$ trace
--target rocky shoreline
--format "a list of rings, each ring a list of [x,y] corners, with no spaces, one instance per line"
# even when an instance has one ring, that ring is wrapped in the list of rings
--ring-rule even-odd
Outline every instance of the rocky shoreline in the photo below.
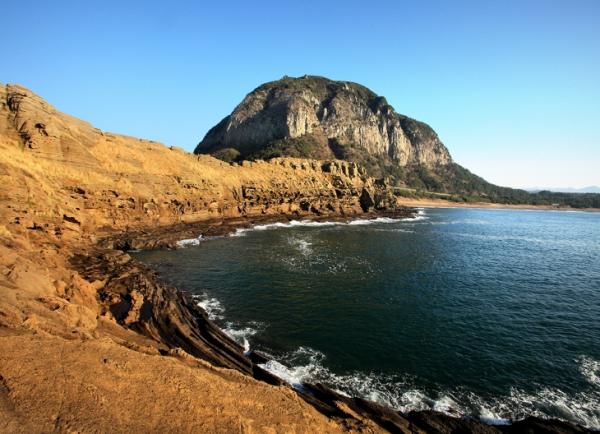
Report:
[[[222,221],[215,220],[155,229],[116,234],[102,239],[90,253],[77,255],[72,258],[72,263],[82,276],[91,281],[108,277],[108,282],[99,294],[105,312],[109,311],[121,325],[159,342],[161,355],[178,357],[180,350],[219,367],[234,369],[268,384],[292,388],[301,398],[324,415],[351,429],[362,429],[362,421],[371,420],[386,431],[397,433],[417,432],[428,433],[522,433],[582,433],[591,431],[568,422],[531,417],[506,425],[490,425],[470,417],[455,417],[436,411],[415,411],[403,413],[365,399],[345,396],[322,384],[304,384],[299,388],[293,388],[284,381],[259,366],[268,360],[258,352],[252,351],[248,353],[209,319],[207,314],[194,300],[192,296],[182,292],[164,282],[154,270],[129,256],[127,250],[176,249],[178,240],[193,237],[225,236],[240,228],[246,228],[252,225],[291,221],[290,216],[270,216],[256,219],[234,219]],[[393,211],[372,212],[359,217],[369,219],[381,217],[400,218],[416,217],[417,209],[401,208]],[[309,220],[348,221],[348,216],[331,216],[324,218],[316,216]]]
[[[432,412],[402,414],[363,399],[343,397],[322,385],[305,385],[301,393],[256,365],[264,361],[258,353],[245,357],[243,349],[214,325],[191,297],[162,281],[155,271],[126,254],[131,249],[173,248],[182,239],[221,235],[254,224],[295,219],[345,219],[384,216],[408,217],[414,212],[402,206],[383,180],[370,179],[358,165],[338,160],[323,161],[289,158],[228,164],[207,156],[197,156],[155,142],[104,132],[83,121],[60,112],[38,96],[18,85],[0,85],[0,262],[0,432],[212,432],[378,433],[383,432],[532,432],[579,433],[587,430],[564,422],[529,419],[504,427],[493,427],[471,419],[458,419]]]

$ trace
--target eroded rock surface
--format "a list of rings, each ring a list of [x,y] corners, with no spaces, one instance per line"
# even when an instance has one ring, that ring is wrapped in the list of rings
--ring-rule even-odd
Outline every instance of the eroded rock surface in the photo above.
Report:
[[[307,386],[305,393],[299,393],[255,365],[263,360],[259,354],[248,355],[211,322],[189,296],[162,282],[154,272],[122,251],[132,248],[173,247],[178,239],[226,233],[237,226],[276,219],[369,217],[385,213],[406,217],[413,211],[396,206],[396,200],[384,183],[368,178],[358,166],[346,162],[287,159],[230,165],[206,156],[195,156],[154,142],[102,132],[88,124],[61,113],[23,87],[0,85],[0,314],[0,432],[278,432],[303,433],[326,432],[497,432],[494,427],[433,413],[402,414],[368,401],[343,397],[321,385]],[[531,432],[581,432],[569,424],[533,419],[524,426]]]
[[[359,148],[353,152],[355,160],[364,158],[360,153],[378,158],[385,157],[399,166],[416,165],[432,166],[448,164],[452,161],[448,151],[431,127],[423,123],[397,113],[387,102],[385,98],[356,83],[330,80],[322,77],[306,76],[298,78],[288,77],[262,85],[246,96],[233,112],[207,133],[196,149],[195,153],[210,153],[229,148],[236,149],[244,156],[249,156],[282,140],[299,139],[311,156],[322,158],[344,158],[344,154],[352,153],[352,148]]]

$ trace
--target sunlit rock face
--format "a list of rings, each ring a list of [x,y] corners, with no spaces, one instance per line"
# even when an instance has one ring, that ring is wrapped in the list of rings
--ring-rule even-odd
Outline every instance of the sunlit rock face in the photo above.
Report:
[[[280,80],[264,84],[248,94],[232,113],[209,131],[196,149],[195,153],[213,153],[222,149],[231,148],[238,150],[242,157],[251,156],[271,146],[278,141],[295,140],[294,144],[307,143],[306,151],[310,157],[351,159],[360,163],[369,156],[388,159],[400,167],[417,164],[429,167],[452,163],[451,155],[430,126],[397,113],[387,102],[385,98],[356,83],[330,80],[322,77],[306,76],[300,78],[285,77]],[[283,155],[290,149],[282,146]]]

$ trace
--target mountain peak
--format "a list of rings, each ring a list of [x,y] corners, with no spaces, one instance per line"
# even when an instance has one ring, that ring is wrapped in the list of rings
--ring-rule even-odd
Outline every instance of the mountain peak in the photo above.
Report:
[[[285,76],[278,80],[262,84],[246,96],[233,112],[209,131],[194,152],[220,154],[226,152],[239,158],[265,158],[282,155],[317,158],[335,158],[354,161],[361,164],[374,166],[383,175],[382,164],[400,167],[417,164],[428,167],[448,164],[452,161],[449,152],[432,129],[426,124],[397,113],[384,97],[357,83],[331,80],[325,77],[305,75],[297,78]]]

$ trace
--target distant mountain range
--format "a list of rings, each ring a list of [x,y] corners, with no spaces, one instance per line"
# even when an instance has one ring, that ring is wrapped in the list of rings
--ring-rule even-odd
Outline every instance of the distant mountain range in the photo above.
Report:
[[[527,188],[525,190],[530,192],[535,193],[542,191],[546,191],[566,193],[600,193],[600,186],[587,186],[589,187],[578,188],[560,187],[562,188],[555,187],[551,188],[547,187],[543,187]]]

